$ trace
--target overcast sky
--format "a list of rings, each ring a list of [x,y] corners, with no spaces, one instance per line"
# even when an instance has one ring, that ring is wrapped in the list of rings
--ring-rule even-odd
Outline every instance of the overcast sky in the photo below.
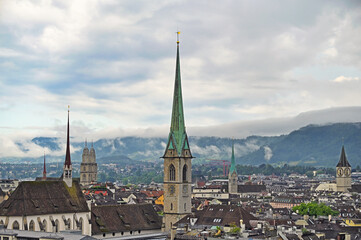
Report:
[[[360,1],[208,1],[138,1],[96,0],[56,1],[0,0],[0,146],[0,157],[6,150],[6,146],[13,146],[13,141],[38,136],[57,136],[64,137],[67,106],[70,104],[72,135],[79,139],[121,136],[134,134],[167,136],[169,130],[174,79],[176,46],[176,30],[181,31],[180,44],[182,82],[186,124],[195,135],[208,135],[200,130],[239,123],[246,127],[253,123],[253,133],[263,133],[257,127],[276,122],[280,123],[275,133],[290,130],[282,127],[284,119],[293,119],[303,112],[338,109],[350,106],[347,121],[360,121],[361,85],[361,5]],[[332,122],[340,116],[330,114],[327,121]],[[210,135],[229,135],[216,131]],[[231,135],[244,136],[236,132]]]

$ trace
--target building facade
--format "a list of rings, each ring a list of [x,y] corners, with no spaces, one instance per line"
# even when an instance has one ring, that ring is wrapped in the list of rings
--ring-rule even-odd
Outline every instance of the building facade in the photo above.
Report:
[[[87,146],[87,142],[85,142],[85,146],[83,150],[82,157],[82,162],[80,168],[80,184],[84,186],[86,185],[90,185],[92,183],[96,183],[97,181],[97,167],[95,150],[93,146],[93,142],[90,151],[89,150]]]
[[[342,148],[340,159],[336,167],[336,179],[337,191],[344,192],[348,192],[348,188],[349,190],[351,187],[351,166],[348,161],[346,155],[345,150],[343,145]]]
[[[8,199],[0,204],[0,225],[4,225],[5,229],[51,232],[57,232],[67,230],[79,230],[85,235],[91,235],[91,221],[90,223],[91,213],[89,207],[84,197],[78,182],[72,180],[72,166],[70,152],[69,121],[69,110],[68,112],[67,139],[65,162],[63,169],[63,173],[60,179],[37,181],[22,181]]]
[[[176,68],[174,90],[171,124],[167,145],[163,156],[164,162],[164,214],[162,231],[169,231],[175,223],[185,216],[191,213],[191,166],[192,155],[189,146],[185,125],[183,109],[180,68],[179,49],[179,39],[177,42],[177,47]]]

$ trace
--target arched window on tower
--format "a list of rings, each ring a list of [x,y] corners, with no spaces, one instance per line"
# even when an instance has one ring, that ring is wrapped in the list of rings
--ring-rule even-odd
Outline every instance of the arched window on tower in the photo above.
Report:
[[[183,182],[187,182],[187,166],[188,165],[184,164],[183,171]]]
[[[169,168],[169,180],[171,181],[175,181],[175,168],[173,164],[171,164]]]

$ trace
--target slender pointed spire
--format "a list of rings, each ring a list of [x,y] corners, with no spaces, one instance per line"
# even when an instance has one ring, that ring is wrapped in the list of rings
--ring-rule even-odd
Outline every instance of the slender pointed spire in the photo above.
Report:
[[[346,155],[345,150],[343,145],[342,148],[340,159],[337,165],[337,167],[351,167],[351,166],[348,161]]]
[[[67,139],[66,152],[65,161],[64,165],[68,167],[73,164],[71,164],[70,145],[70,141],[69,137],[70,139],[69,132],[69,110],[70,106],[68,106],[68,114],[67,131]]]
[[[182,93],[181,82],[180,63],[179,48],[179,36],[180,32],[177,32],[177,46],[176,69],[175,75],[174,92],[173,99],[172,116],[171,121],[170,134],[174,136],[173,137],[177,149],[179,154],[180,154],[181,151],[183,147],[183,142],[186,134],[185,129],[185,125],[183,107]]]
[[[234,140],[232,140],[232,152],[231,161],[231,165],[230,169],[229,174],[232,174],[234,171],[237,172],[236,169],[235,157],[234,152]]]
[[[47,174],[46,169],[46,164],[45,151],[44,152],[44,160],[43,173],[43,177],[44,181],[46,178],[46,172]]]
[[[87,137],[85,140],[85,147],[87,147]]]

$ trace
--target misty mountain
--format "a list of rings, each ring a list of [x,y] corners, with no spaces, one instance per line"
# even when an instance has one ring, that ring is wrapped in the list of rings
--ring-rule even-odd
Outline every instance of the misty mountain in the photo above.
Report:
[[[236,160],[237,164],[244,164],[257,165],[265,163],[278,164],[305,165],[334,167],[338,161],[343,141],[344,142],[346,153],[350,163],[355,167],[360,164],[361,150],[361,123],[338,123],[327,125],[310,125],[291,132],[286,135],[268,137],[260,136],[252,136],[242,139],[237,139],[214,137],[189,137],[191,151],[194,157],[194,164],[203,162],[207,159],[219,159],[230,160],[232,142],[234,140]],[[123,138],[103,139],[94,142],[98,162],[102,163],[135,164],[139,161],[147,161],[156,162],[161,161],[160,157],[164,154],[167,138],[156,138],[124,137]],[[40,146],[48,148],[55,151],[65,147],[58,145],[62,143],[56,138],[38,137],[31,140],[32,142]],[[72,153],[72,162],[81,162],[81,156],[84,143],[72,142],[72,148],[77,150]],[[35,159],[28,158],[4,159],[0,159],[4,162],[21,162],[26,161],[39,162],[43,159],[40,157]],[[49,153],[50,159],[56,159],[56,161],[64,161],[64,156],[53,156]],[[88,144],[88,148],[92,144]]]

